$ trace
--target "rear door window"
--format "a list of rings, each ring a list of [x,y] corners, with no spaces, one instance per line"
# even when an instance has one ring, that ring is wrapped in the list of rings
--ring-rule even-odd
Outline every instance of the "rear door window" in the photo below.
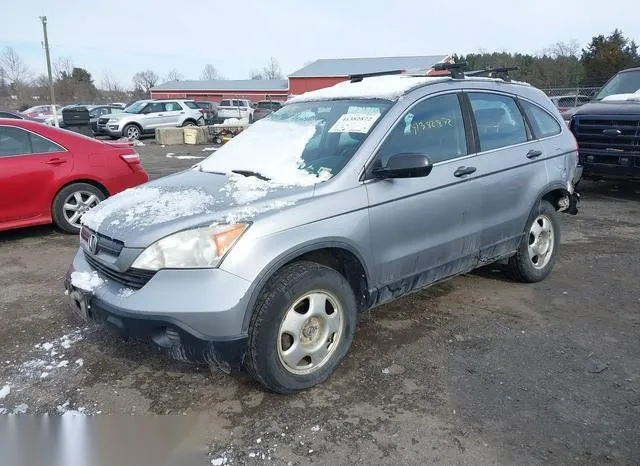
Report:
[[[195,109],[202,108],[201,103],[192,102],[190,101],[183,102],[187,107],[191,109]],[[180,109],[177,110],[181,110],[181,107]],[[178,103],[177,105],[179,105]]]
[[[23,155],[31,153],[31,141],[29,137],[29,133],[19,128],[4,126],[0,126],[0,157],[7,156]]]
[[[526,124],[516,102],[512,97],[498,94],[470,92],[469,97],[477,128],[481,151],[488,151],[522,143],[528,141]]]
[[[557,120],[544,110],[536,105],[527,101],[520,100],[521,104],[529,121],[533,127],[533,130],[537,138],[541,138],[550,137],[561,133],[561,127]]]
[[[227,106],[227,107],[232,105],[230,100],[223,100],[220,102],[220,106]]]
[[[182,107],[176,102],[166,102],[165,104],[164,102],[165,111],[169,112],[174,111],[181,111]],[[194,107],[189,107],[191,108],[195,108],[195,104]]]

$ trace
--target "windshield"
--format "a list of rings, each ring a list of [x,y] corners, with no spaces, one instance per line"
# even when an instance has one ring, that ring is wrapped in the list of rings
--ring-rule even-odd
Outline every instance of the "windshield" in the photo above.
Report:
[[[596,95],[595,100],[601,100],[606,97],[617,94],[632,94],[638,92],[640,89],[640,70],[635,70],[633,71],[623,72],[619,73],[609,80]]]
[[[124,109],[124,112],[127,113],[137,114],[141,112],[143,108],[147,105],[148,102],[136,102]]]
[[[381,100],[362,100],[350,99],[318,102],[303,102],[287,105],[251,126],[232,139],[199,165],[203,171],[230,173],[236,171],[249,171],[260,174],[276,183],[305,185],[325,180],[338,173],[349,161],[374,125],[393,103]]]

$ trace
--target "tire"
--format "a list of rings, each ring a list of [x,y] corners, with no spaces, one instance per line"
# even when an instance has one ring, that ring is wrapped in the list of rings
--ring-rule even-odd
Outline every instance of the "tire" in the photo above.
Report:
[[[80,220],[82,213],[86,212],[89,208],[93,207],[106,198],[105,194],[99,188],[87,183],[75,183],[65,187],[57,193],[52,204],[52,218],[55,225],[66,233],[73,234],[77,234],[80,230],[81,225]],[[75,214],[80,214],[76,217],[75,218]]]
[[[552,271],[556,262],[560,240],[560,231],[556,209],[547,201],[541,200],[531,213],[521,241],[516,254],[509,259],[507,267],[508,274],[515,280],[527,283],[534,283],[544,280]]]
[[[184,127],[188,127],[197,126],[197,124],[191,120],[186,120],[188,121],[183,122],[182,126]]]
[[[254,123],[254,118],[253,114],[250,114],[249,117],[249,122],[250,124]]]
[[[356,325],[357,311],[355,296],[347,280],[333,269],[312,262],[300,261],[284,266],[266,285],[256,303],[249,327],[248,351],[245,361],[245,367],[249,375],[270,391],[281,394],[291,394],[310,388],[323,382],[332,374],[346,355],[353,339]],[[315,310],[318,314],[312,314],[311,302],[316,303]]]
[[[134,124],[128,124],[123,128],[122,133],[123,137],[128,138],[126,139],[136,140],[140,139],[140,138],[142,134],[141,128]]]

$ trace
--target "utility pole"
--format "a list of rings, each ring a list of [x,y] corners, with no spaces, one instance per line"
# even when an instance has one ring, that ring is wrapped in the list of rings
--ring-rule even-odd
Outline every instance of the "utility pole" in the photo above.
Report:
[[[44,45],[46,56],[47,67],[50,92],[51,103],[54,126],[58,127],[59,125],[57,114],[55,98],[55,93],[53,80],[51,68],[49,48],[47,30],[47,20],[46,16],[39,16],[43,26],[44,40]]]

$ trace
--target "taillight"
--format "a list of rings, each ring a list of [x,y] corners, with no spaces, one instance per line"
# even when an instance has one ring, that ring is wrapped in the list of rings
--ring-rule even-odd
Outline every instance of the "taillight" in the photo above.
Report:
[[[124,154],[120,155],[121,159],[127,163],[130,164],[139,164],[140,162],[140,158],[139,154],[135,153],[133,154]]]
[[[205,110],[203,109],[199,109],[200,112],[203,116],[205,114]]]

